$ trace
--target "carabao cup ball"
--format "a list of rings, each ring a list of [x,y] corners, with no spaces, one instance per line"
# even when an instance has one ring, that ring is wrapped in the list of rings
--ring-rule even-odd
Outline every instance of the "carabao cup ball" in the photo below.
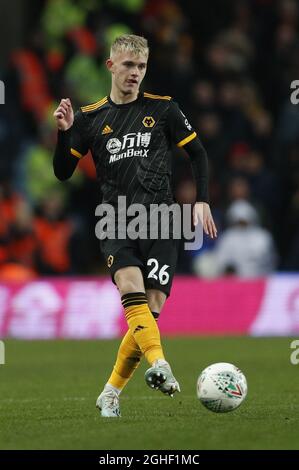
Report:
[[[239,368],[232,364],[228,363],[216,363],[209,366],[202,371],[197,381],[197,397],[206,408],[216,413],[220,413],[232,411],[239,407],[244,400],[247,394],[247,382],[245,376]]]

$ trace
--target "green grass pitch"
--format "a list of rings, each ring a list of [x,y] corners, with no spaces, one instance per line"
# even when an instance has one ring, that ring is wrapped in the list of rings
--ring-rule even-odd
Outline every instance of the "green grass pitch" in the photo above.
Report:
[[[291,338],[205,337],[169,338],[163,340],[165,351],[183,391],[172,399],[148,388],[142,379],[147,366],[144,361],[123,393],[121,399],[122,419],[102,419],[95,407],[95,401],[110,372],[119,341],[27,341],[5,340],[6,354],[6,364],[0,366],[0,449],[145,449],[165,450],[170,449],[299,449],[299,404],[298,400],[299,380],[299,366],[290,364]],[[205,409],[195,396],[196,381],[200,371],[212,362],[233,362],[242,369],[248,380],[248,396],[239,409],[226,414],[215,414]]]

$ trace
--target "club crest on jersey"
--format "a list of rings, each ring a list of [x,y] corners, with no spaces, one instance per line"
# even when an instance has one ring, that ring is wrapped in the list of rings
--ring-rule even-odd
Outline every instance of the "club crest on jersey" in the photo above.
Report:
[[[111,140],[110,138],[106,145],[106,149],[112,154],[114,154],[118,153],[122,146],[122,145],[119,139],[115,138],[112,138]]]
[[[105,135],[113,132],[113,128],[112,130],[111,127],[108,125],[107,125],[103,128],[102,133],[102,135]]]
[[[109,255],[107,259],[107,265],[109,269],[112,265],[114,260],[114,256],[113,255]]]
[[[145,116],[142,122],[145,127],[153,128],[152,127],[154,126],[155,122],[154,118],[150,116],[146,116],[146,118]]]

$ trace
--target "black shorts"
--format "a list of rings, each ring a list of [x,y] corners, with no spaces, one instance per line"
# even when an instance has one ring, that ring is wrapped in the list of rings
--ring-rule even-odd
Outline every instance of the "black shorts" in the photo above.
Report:
[[[131,266],[139,266],[143,274],[145,289],[157,289],[169,296],[176,267],[178,254],[179,240],[173,239],[141,239],[133,240],[126,238],[125,240],[117,239],[105,239],[100,241],[101,249],[106,261],[114,283],[114,275],[118,269]]]

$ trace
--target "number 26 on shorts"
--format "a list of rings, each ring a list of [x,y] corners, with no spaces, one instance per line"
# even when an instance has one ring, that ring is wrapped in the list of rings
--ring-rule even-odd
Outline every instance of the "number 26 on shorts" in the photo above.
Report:
[[[165,264],[160,269],[157,259],[153,258],[149,258],[147,262],[147,266],[153,266],[147,277],[152,278],[159,281],[161,285],[166,285],[169,281],[169,274],[167,270],[170,266]]]

